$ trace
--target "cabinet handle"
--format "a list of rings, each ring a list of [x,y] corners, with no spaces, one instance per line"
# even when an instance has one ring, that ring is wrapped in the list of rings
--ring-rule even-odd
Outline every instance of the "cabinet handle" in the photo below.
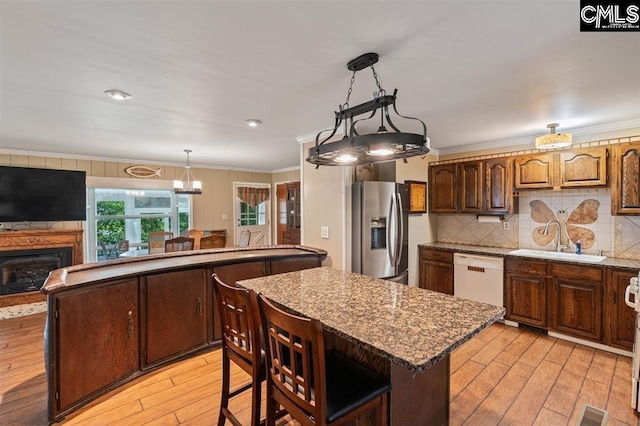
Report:
[[[134,322],[132,314],[132,311],[128,311],[128,336],[129,338],[133,338],[134,334]]]
[[[197,300],[197,313],[200,317],[202,314],[202,298],[199,297]]]

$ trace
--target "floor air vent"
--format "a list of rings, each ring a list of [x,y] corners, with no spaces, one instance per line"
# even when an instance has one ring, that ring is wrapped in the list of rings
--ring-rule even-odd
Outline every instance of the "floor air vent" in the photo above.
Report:
[[[609,417],[609,412],[600,409],[587,404],[585,404],[582,409],[577,421],[576,426],[602,426],[606,425]]]

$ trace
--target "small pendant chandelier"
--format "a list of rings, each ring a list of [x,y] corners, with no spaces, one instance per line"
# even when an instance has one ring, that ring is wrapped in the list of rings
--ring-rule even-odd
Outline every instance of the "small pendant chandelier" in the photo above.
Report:
[[[399,114],[396,107],[397,88],[392,95],[387,95],[381,85],[374,67],[380,57],[375,53],[366,53],[352,60],[347,64],[347,68],[353,72],[345,103],[335,113],[335,124],[333,129],[324,130],[318,133],[315,140],[315,146],[309,148],[307,161],[318,166],[360,165],[426,155],[429,151],[429,140],[425,123],[416,118],[408,117]],[[372,69],[374,79],[378,89],[371,101],[351,107],[349,101],[355,79],[356,72],[369,67]],[[391,121],[390,106],[396,115],[402,118],[419,122],[423,130],[422,134],[404,133]],[[357,127],[358,123],[374,118],[380,109],[380,125],[375,133],[359,134]],[[343,139],[333,142],[328,142],[343,125]],[[359,115],[370,113],[368,117],[356,119]],[[331,132],[327,137],[322,136],[326,132]]]
[[[191,170],[190,160],[189,155],[192,150],[188,149],[183,150],[187,155],[187,162],[184,167],[184,171],[182,176],[180,180],[174,180],[173,184],[174,188],[174,193],[179,194],[202,194],[202,186],[200,181],[195,180]]]

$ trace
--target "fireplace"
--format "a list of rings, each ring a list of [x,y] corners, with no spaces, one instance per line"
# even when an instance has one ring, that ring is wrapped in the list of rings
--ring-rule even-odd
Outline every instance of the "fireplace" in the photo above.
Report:
[[[50,271],[67,266],[72,265],[72,261],[73,247],[58,247],[56,248],[30,249],[26,250],[4,251],[0,252],[0,295],[13,294],[40,290]]]

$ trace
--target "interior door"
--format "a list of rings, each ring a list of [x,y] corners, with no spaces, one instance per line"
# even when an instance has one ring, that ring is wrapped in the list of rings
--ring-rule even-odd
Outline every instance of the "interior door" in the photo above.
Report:
[[[242,183],[234,182],[234,188],[235,200],[234,217],[236,225],[235,236],[235,246],[239,245],[240,234],[245,230],[249,230],[251,234],[249,245],[254,246],[267,245],[271,244],[270,221],[270,207],[271,205],[270,196],[258,205],[254,207],[242,200],[238,195],[238,188],[263,188],[270,189],[270,184],[252,183]]]

